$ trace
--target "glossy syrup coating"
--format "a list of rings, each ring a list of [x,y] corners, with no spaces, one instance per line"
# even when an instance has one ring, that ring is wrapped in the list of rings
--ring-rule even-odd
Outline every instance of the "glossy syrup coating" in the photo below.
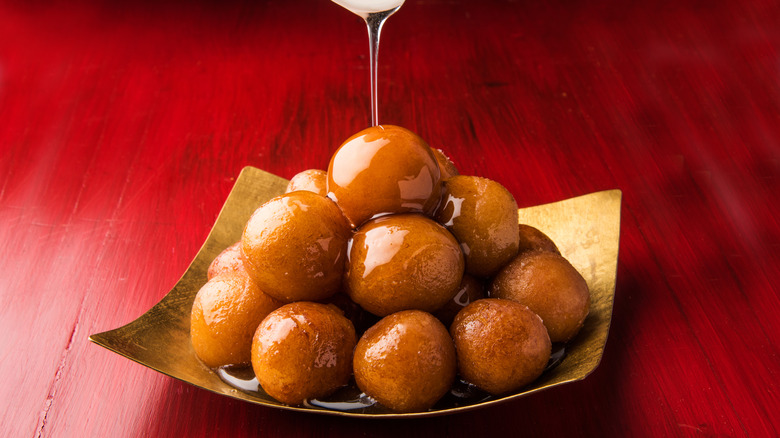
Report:
[[[459,312],[450,328],[450,332],[455,344],[458,358],[458,371],[465,380],[494,395],[498,395],[517,390],[537,379],[545,369],[551,355],[551,342],[547,332],[540,318],[525,306],[509,300],[483,299],[472,303]]]
[[[351,299],[368,311],[380,317],[402,310],[417,309],[432,312],[446,304],[457,292],[464,271],[464,259],[457,241],[446,229],[427,217],[417,214],[401,214],[380,217],[369,221],[354,233],[351,243],[345,276],[344,286]]]
[[[238,271],[245,271],[240,246],[241,242],[239,241],[228,247],[215,257],[210,264],[207,271],[207,279],[211,279],[220,274]]]
[[[553,342],[567,342],[579,332],[589,312],[590,304],[590,295],[587,283],[579,272],[563,257],[555,253],[543,251],[534,251],[520,254],[497,274],[490,287],[489,297],[513,300],[527,306],[541,317]]]
[[[424,140],[409,130],[391,125],[379,125],[361,131],[344,142],[332,157],[328,170],[328,196],[336,201],[354,228],[378,214],[416,212],[432,215],[439,202],[441,193],[440,170],[432,150]]]
[[[460,174],[457,168],[450,158],[440,149],[432,148],[432,150],[437,161],[441,172],[441,180],[443,181],[452,177]]]
[[[334,294],[340,289],[347,249],[347,242],[351,234],[351,229],[338,207],[328,198],[306,191],[297,191],[272,199],[256,210],[247,223],[243,233],[241,249],[247,271],[265,293],[285,302],[304,300],[320,300]]]
[[[316,193],[322,196],[327,196],[327,172],[317,169],[309,169],[298,173],[291,178],[286,189],[285,193],[289,193],[302,190]]]
[[[455,296],[442,307],[433,314],[448,327],[450,325],[459,311],[472,302],[486,297],[485,287],[481,281],[470,275],[464,273],[461,283]]]
[[[197,356],[209,367],[217,367],[227,365],[246,364],[250,362],[250,349],[254,332],[258,325],[266,315],[284,304],[263,293],[245,272],[238,271],[221,274],[208,281],[196,294],[191,313],[191,342]]]
[[[447,330],[440,321],[427,312],[415,310],[407,310],[389,315],[367,330],[359,341],[355,350],[354,365],[354,375],[358,387],[385,407],[397,412],[416,412],[428,410],[449,391],[456,374],[456,363],[455,348]]]
[[[519,224],[519,244],[518,253],[533,251],[547,251],[560,254],[560,252],[553,240],[548,236],[537,228],[526,224]]]
[[[325,397],[348,383],[351,374],[353,350],[356,344],[356,334],[351,322],[341,314],[335,306],[310,302],[296,302],[281,307],[268,315],[256,329],[251,347],[251,363],[259,384],[272,398],[289,405],[299,405],[308,399]]]
[[[518,229],[518,210],[514,197],[498,182],[483,177],[458,175],[445,181],[442,202],[436,213],[435,219],[453,233],[460,243],[466,260],[466,272],[478,277],[491,277],[517,254],[519,240]]]

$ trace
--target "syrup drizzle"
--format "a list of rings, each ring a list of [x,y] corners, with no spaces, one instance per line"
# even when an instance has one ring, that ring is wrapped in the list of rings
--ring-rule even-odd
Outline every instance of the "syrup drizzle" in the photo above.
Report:
[[[378,56],[380,36],[383,25],[387,18],[398,10],[404,2],[404,0],[364,1],[366,0],[332,0],[365,20],[368,32],[370,54],[371,106],[372,126],[379,126],[378,115]]]

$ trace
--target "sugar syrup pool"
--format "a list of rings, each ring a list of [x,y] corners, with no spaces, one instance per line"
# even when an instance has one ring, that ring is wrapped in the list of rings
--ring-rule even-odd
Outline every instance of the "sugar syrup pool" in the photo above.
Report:
[[[330,396],[323,399],[310,399],[305,401],[303,406],[309,408],[316,408],[335,411],[358,413],[392,413],[360,390],[355,383],[353,378],[348,385],[340,389]],[[430,411],[434,411],[472,405],[494,399],[495,397],[460,379],[456,379],[450,390]],[[251,366],[225,366],[215,369],[218,376],[227,384],[236,389],[248,394],[261,398],[269,398],[259,385]],[[565,344],[553,344],[551,356],[544,373],[548,372],[559,365],[564,359],[566,355]]]

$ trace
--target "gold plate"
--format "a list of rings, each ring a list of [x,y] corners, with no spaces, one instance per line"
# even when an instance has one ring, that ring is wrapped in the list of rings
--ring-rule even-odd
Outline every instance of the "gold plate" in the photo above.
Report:
[[[190,311],[196,293],[205,282],[208,265],[222,250],[240,239],[244,225],[256,208],[266,201],[284,192],[288,181],[256,168],[246,167],[241,172],[206,241],[184,274],[169,293],[156,305],[136,320],[122,327],[90,336],[90,341],[166,375],[222,395],[266,406],[291,410],[343,416],[379,418],[423,417],[455,413],[505,402],[566,383],[584,379],[599,365],[606,342],[612,314],[618,254],[621,195],[619,190],[602,191],[558,202],[518,210],[520,222],[535,226],[550,236],[555,241],[562,253],[582,274],[590,287],[592,301],[590,313],[580,333],[566,347],[563,359],[534,382],[519,392],[501,397],[489,397],[468,405],[453,404],[438,406],[427,412],[400,414],[389,412],[375,406],[357,410],[347,411],[324,408],[328,403],[298,407],[287,406],[276,401],[261,391],[242,391],[226,383],[218,374],[201,363],[194,353],[190,341]],[[337,399],[332,406],[338,406]]]

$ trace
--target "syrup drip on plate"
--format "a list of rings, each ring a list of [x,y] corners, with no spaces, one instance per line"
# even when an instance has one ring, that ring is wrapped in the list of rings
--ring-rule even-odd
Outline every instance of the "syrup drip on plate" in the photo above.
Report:
[[[393,413],[380,405],[372,398],[361,391],[352,379],[349,384],[327,398],[307,400],[303,406],[308,408],[368,414]],[[432,409],[433,411],[472,405],[496,399],[495,397],[460,379],[457,379],[450,390]],[[271,399],[259,385],[251,366],[224,366],[216,369],[217,374],[225,383],[238,390],[261,399]],[[546,373],[558,366],[566,356],[565,344],[553,344],[551,357],[545,370]]]

